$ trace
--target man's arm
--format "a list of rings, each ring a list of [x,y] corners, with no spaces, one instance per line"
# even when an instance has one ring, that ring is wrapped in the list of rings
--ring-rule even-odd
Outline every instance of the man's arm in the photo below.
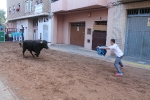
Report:
[[[97,48],[103,49],[110,50],[110,47],[99,47]]]

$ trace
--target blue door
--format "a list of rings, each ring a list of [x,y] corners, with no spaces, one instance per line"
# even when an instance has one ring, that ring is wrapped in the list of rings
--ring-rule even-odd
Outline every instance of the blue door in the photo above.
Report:
[[[125,55],[131,57],[142,59],[150,59],[150,26],[148,26],[148,18],[150,18],[150,16],[144,16],[146,17],[142,16],[144,17],[140,16],[134,16],[136,17],[132,16],[134,17],[128,17],[128,21],[127,30],[126,40]]]

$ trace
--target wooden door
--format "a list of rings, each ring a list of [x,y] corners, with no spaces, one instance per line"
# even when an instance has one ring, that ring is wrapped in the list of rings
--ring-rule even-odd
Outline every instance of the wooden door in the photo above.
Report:
[[[76,26],[73,22],[71,25],[71,29],[70,40],[70,44],[75,45],[76,45],[75,41],[76,41],[75,35],[76,33],[75,29],[76,31]]]
[[[70,44],[84,47],[84,43],[85,31],[85,23],[72,23],[71,26],[70,40]]]
[[[105,46],[106,44],[106,35],[107,37],[106,31],[94,31],[93,34],[92,46],[92,50],[96,50],[96,47],[99,46]]]

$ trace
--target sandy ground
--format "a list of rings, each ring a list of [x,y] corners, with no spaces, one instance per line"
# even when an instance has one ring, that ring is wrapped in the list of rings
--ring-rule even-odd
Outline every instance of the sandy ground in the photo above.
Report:
[[[26,58],[22,58],[22,48],[19,47],[18,43],[0,43],[0,76],[2,81],[11,88],[13,92],[17,95],[20,100],[150,100],[150,70],[141,69],[127,66],[123,69],[124,75],[123,77],[115,77],[114,75],[115,69],[112,63],[87,57],[72,54],[61,52],[50,50],[42,50],[39,58],[33,58],[28,51],[24,54],[28,57]]]

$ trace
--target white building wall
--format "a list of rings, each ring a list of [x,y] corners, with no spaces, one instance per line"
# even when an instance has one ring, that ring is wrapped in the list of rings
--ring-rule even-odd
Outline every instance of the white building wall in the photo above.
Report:
[[[42,41],[43,39],[43,30],[44,32],[43,27],[45,25],[49,26],[48,27],[48,40],[46,41],[51,42],[51,37],[52,39],[51,35],[52,37],[51,32],[51,19],[50,19],[46,22],[39,22],[38,20],[38,39],[40,39],[40,32],[42,36],[41,37]]]
[[[33,30],[33,20],[32,19],[28,19],[28,40],[33,40],[34,31]]]

